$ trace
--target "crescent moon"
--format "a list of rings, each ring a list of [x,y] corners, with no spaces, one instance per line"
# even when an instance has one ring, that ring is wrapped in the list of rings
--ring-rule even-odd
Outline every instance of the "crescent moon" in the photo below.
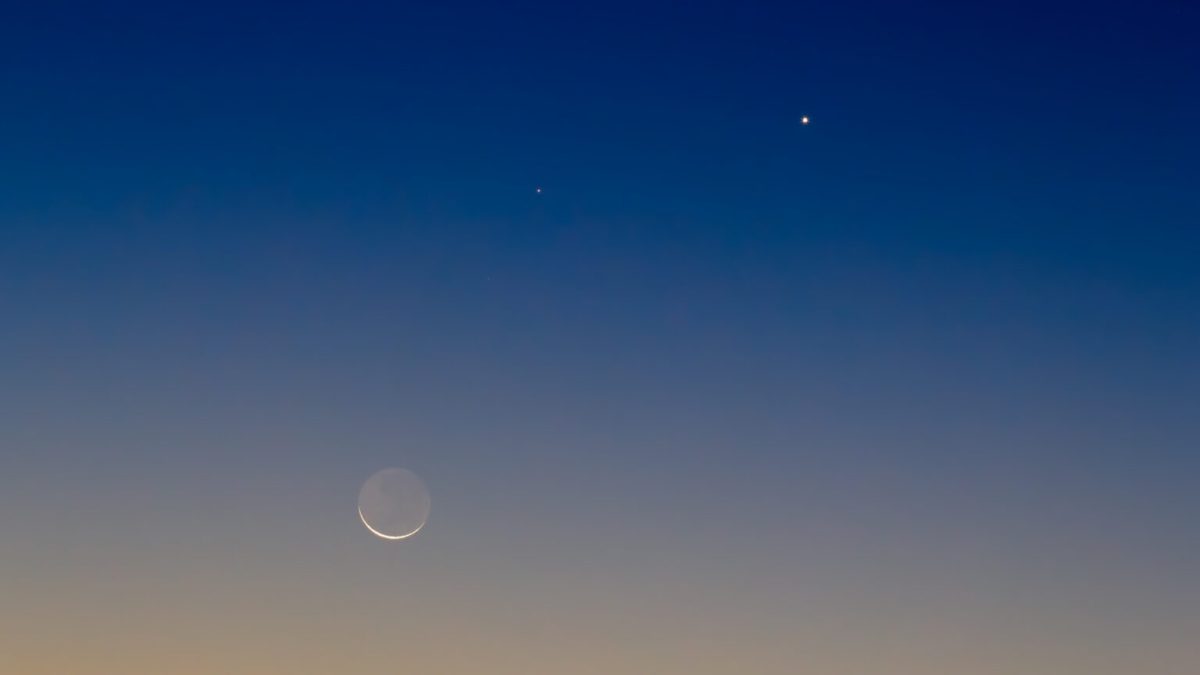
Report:
[[[416,534],[424,527],[424,523],[423,523],[411,532],[401,535],[388,535],[377,530],[370,525],[365,518],[360,507],[358,510],[358,514],[362,522],[366,528],[378,537],[388,540],[400,540],[408,538]]]

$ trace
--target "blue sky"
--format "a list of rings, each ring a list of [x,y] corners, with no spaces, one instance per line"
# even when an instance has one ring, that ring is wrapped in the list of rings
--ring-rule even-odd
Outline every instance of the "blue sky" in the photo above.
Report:
[[[1200,316],[1195,156],[1200,152],[1197,13],[1181,3],[975,6],[862,2],[836,6],[707,3],[657,4],[232,5],[17,8],[0,32],[0,368],[0,520],[26,588],[4,623],[24,671],[129,672],[118,647],[149,634],[140,666],[160,670],[197,634],[212,658],[244,656],[250,673],[380,667],[398,639],[429,672],[726,672],[736,660],[756,672],[964,672],[1186,672],[1194,661],[1195,595]],[[399,464],[423,475],[434,498],[429,528],[399,548],[376,547],[353,513],[358,485],[376,469]],[[92,636],[97,647],[39,648],[55,630]],[[222,619],[232,613],[262,627],[254,645]],[[282,648],[295,634],[312,636],[296,654]],[[377,629],[390,621],[411,628],[405,638]],[[133,609],[166,587],[170,602]],[[502,650],[493,626],[507,610]]]

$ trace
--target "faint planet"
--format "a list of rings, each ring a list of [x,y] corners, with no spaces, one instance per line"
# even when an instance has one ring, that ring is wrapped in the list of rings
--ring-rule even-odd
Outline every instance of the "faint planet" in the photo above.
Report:
[[[808,116],[802,116],[801,120],[800,121],[802,125],[808,125],[810,121]]]
[[[542,189],[540,186],[538,187],[536,187],[536,192],[537,194],[541,194],[543,190]]]
[[[399,540],[414,536],[425,524],[431,511],[431,501],[429,493],[421,479],[411,471],[401,468],[387,468],[379,471],[368,478],[361,487],[358,498],[358,513],[365,527],[378,537],[390,540]]]

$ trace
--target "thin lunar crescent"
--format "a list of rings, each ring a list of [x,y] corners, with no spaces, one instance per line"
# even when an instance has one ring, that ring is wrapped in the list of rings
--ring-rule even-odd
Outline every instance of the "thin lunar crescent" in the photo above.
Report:
[[[389,540],[401,540],[413,536],[423,528],[424,523],[415,530],[407,534],[393,536],[381,532],[372,527],[366,520],[360,507],[358,511],[359,516],[365,527],[378,537]]]
[[[387,540],[402,540],[413,536],[424,527],[430,512],[430,496],[424,484],[418,476],[409,470],[400,468],[390,468],[378,471],[367,479],[360,490],[358,501],[358,514],[363,524],[372,534]]]

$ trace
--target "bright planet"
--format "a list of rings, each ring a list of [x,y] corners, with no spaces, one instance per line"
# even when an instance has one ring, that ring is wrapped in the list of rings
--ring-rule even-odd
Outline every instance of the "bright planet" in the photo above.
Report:
[[[389,540],[400,540],[410,538],[423,528],[430,514],[431,502],[429,493],[423,482],[415,473],[403,468],[387,468],[376,472],[366,480],[359,491],[358,502],[358,513],[365,527],[378,537]]]

